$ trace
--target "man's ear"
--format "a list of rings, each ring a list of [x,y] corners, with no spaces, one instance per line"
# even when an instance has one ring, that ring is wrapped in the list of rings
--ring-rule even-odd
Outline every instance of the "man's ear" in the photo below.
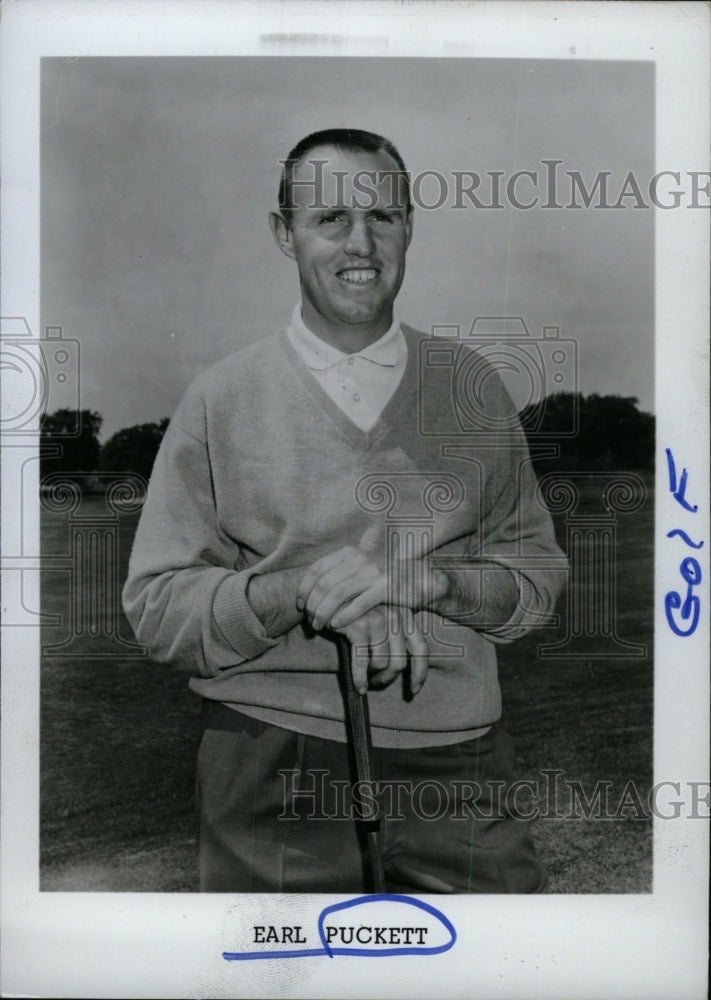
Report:
[[[280,213],[274,212],[269,212],[269,224],[274,238],[281,251],[290,258],[295,259],[295,253],[293,245],[292,232],[285,219]]]
[[[414,216],[414,211],[410,210],[407,217],[406,224],[407,244],[408,249],[412,239],[413,234]]]

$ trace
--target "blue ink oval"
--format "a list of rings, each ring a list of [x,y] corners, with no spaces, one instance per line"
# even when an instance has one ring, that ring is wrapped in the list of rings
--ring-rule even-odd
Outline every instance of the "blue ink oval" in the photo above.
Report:
[[[362,957],[386,957],[404,955],[433,955],[445,952],[452,948],[457,939],[456,930],[447,917],[436,908],[420,900],[399,894],[390,894],[386,893],[360,896],[324,908],[319,915],[318,924],[318,932],[323,947],[310,949],[248,952],[223,952],[223,958],[227,961],[237,961],[327,956],[332,958],[337,955],[352,955]],[[419,909],[433,917],[443,926],[450,936],[448,941],[438,946],[399,946],[391,948],[333,947],[327,942],[324,930],[324,924],[327,917],[336,912],[383,901],[407,905]]]
[[[457,938],[454,926],[438,909],[420,900],[403,895],[386,893],[361,896],[327,907],[321,912],[318,922],[318,931],[325,953],[332,957],[336,955],[354,955],[366,957],[385,957],[399,955],[432,955],[442,953],[452,948]],[[435,946],[398,946],[390,948],[332,947],[325,938],[324,925],[326,918],[333,913],[383,901],[407,905],[421,910],[433,916],[445,929],[451,938],[443,944]]]

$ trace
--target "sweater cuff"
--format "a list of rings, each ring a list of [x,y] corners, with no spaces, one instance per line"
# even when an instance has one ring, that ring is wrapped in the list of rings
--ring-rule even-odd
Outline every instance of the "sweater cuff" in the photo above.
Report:
[[[507,566],[518,584],[518,598],[517,605],[509,620],[504,624],[483,630],[488,638],[495,642],[510,642],[525,635],[534,628],[540,627],[541,620],[532,621],[530,617],[536,596],[536,592],[533,586],[526,576],[510,566]]]
[[[219,637],[237,653],[246,660],[254,659],[278,643],[268,636],[261,621],[256,615],[248,601],[246,592],[251,577],[258,574],[251,570],[231,574],[220,584],[213,598],[212,609],[212,623]]]

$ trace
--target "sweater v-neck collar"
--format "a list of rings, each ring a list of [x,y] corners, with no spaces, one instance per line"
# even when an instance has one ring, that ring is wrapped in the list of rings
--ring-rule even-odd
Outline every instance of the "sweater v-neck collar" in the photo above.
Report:
[[[282,330],[279,337],[280,346],[285,355],[290,369],[300,380],[308,394],[353,445],[366,451],[379,443],[391,428],[394,416],[410,399],[414,404],[410,407],[411,419],[416,419],[414,402],[413,398],[416,392],[417,382],[415,375],[418,360],[417,342],[409,335],[404,323],[402,327],[407,342],[408,354],[405,369],[396,389],[375,423],[369,431],[364,431],[347,416],[321,386],[291,343],[286,330]]]

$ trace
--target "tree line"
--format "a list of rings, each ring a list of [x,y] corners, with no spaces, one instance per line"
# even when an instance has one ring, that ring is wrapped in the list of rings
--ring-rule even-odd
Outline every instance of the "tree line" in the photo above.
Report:
[[[603,471],[608,470],[651,471],[654,467],[655,420],[653,415],[640,410],[637,398],[612,395],[557,393],[521,410],[520,418],[530,446],[537,472],[582,470]],[[40,433],[40,469],[42,478],[51,473],[78,474],[84,486],[93,473],[133,473],[149,479],[155,457],[169,422],[168,418],[120,429],[101,445],[99,438],[103,417],[96,411],[61,409],[42,417]],[[557,445],[556,457],[546,457],[542,445]]]
[[[87,478],[103,472],[137,474],[148,481],[160,443],[169,423],[167,416],[159,421],[139,424],[119,430],[101,445],[99,438],[103,418],[97,411],[83,410],[79,413],[69,409],[60,409],[51,414],[43,415],[40,427],[40,478],[53,473],[62,473],[70,478],[73,473],[81,477],[81,485],[86,486]]]
[[[538,474],[548,471],[650,471],[654,469],[655,445],[655,419],[653,415],[640,410],[636,397],[574,393],[556,393],[548,396],[541,402],[527,406],[519,413],[532,453],[534,466]],[[538,446],[555,444],[559,454],[551,458],[537,455]]]

